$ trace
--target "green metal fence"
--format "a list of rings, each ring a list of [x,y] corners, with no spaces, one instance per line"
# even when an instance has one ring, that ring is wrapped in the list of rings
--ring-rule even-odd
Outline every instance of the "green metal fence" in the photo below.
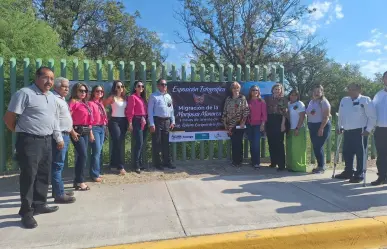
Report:
[[[156,81],[158,77],[168,78],[176,82],[179,76],[181,81],[208,81],[212,82],[237,81],[265,81],[270,80],[284,83],[284,68],[280,66],[263,67],[255,66],[251,69],[248,65],[244,69],[239,65],[235,68],[231,65],[220,65],[218,69],[212,64],[207,67],[202,64],[198,66],[190,65],[190,74],[187,75],[187,66],[182,65],[179,71],[175,65],[171,66],[170,74],[167,73],[168,69],[166,64],[159,65],[152,63],[148,69],[145,62],[139,62],[140,68],[136,70],[136,63],[131,61],[126,69],[124,61],[116,62],[98,60],[94,62],[87,60],[82,61],[82,67],[77,59],[69,61],[63,59],[59,60],[59,70],[56,70],[55,59],[49,59],[44,64],[42,59],[34,59],[24,58],[19,69],[15,58],[6,61],[0,56],[0,116],[3,117],[10,97],[18,88],[29,85],[32,81],[34,71],[42,65],[50,67],[55,73],[56,77],[61,76],[75,81],[80,80],[87,82],[95,80],[111,82],[116,76],[125,83],[131,90],[136,79],[142,79],[154,92],[156,88]],[[230,141],[202,141],[194,142],[171,143],[172,161],[201,160],[214,160],[229,159],[231,155]],[[4,122],[0,122],[0,172],[17,170],[17,166],[12,159],[16,138],[15,133],[11,134],[4,126]],[[338,138],[333,131],[326,145],[326,162],[331,162],[331,152],[335,150],[335,142]],[[126,162],[130,163],[132,142],[131,136],[129,133],[125,142],[126,152]],[[111,146],[108,140],[104,146],[104,151],[102,156],[103,164],[108,164]],[[71,145],[66,161],[66,166],[73,167],[74,150]],[[261,157],[268,157],[266,140],[264,137],[261,142]],[[148,156],[151,149],[149,135],[146,149],[144,148],[146,163],[150,163]],[[244,157],[249,158],[248,141],[244,140]],[[307,146],[310,150],[310,162],[314,163],[315,159],[309,141]],[[372,136],[371,139],[371,158],[375,158],[375,149]],[[72,71],[71,75],[66,72]],[[104,81],[103,75],[107,76]],[[35,62],[34,67],[31,62]],[[72,67],[67,66],[72,63]]]

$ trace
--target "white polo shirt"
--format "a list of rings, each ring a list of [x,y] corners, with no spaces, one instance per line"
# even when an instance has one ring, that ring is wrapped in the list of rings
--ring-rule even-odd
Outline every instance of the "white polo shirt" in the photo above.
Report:
[[[386,110],[387,104],[387,93],[384,89],[382,90],[381,90],[374,96],[373,103],[375,107],[376,111],[377,120],[376,125],[378,127],[387,127],[387,108]]]
[[[376,113],[375,108],[370,97],[360,95],[355,99],[353,101],[351,97],[345,97],[341,100],[339,108],[339,126],[345,130],[351,130],[366,127],[367,132],[371,132],[374,128],[376,124]]]

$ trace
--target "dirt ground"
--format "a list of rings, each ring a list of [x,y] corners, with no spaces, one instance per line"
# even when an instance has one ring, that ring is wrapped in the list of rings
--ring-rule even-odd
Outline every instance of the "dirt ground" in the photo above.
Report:
[[[231,166],[231,162],[227,160],[222,160],[202,161],[198,160],[192,161],[178,161],[173,164],[178,168],[174,169],[166,169],[162,171],[156,169],[151,166],[140,174],[128,170],[128,172],[125,176],[118,175],[118,171],[104,168],[102,177],[104,182],[100,183],[94,183],[88,178],[86,178],[90,186],[95,186],[123,184],[144,183],[155,181],[173,180],[189,178],[199,178],[220,175],[220,176],[227,175],[275,174],[277,170],[267,167],[269,164],[269,158],[262,158],[261,170],[256,170],[250,166],[247,159],[244,163],[241,168],[236,168]],[[19,178],[16,171],[12,174],[0,175],[0,186],[1,190],[11,190],[15,191],[18,187],[19,183]],[[73,169],[70,168],[65,170],[63,174],[65,183],[67,187],[71,187],[73,173]],[[367,165],[374,168],[376,164],[376,160],[369,160]],[[338,164],[338,173],[343,168],[343,164]],[[310,165],[308,168],[308,173],[312,170],[314,166]],[[328,168],[333,167],[333,164],[327,164]],[[87,175],[88,170],[85,170],[85,177],[89,176]]]

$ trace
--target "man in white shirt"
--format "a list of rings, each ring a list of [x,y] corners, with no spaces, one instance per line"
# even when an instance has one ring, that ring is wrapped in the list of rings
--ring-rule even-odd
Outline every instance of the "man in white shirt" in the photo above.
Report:
[[[376,123],[376,114],[374,106],[371,99],[369,97],[360,95],[361,85],[352,83],[347,87],[349,96],[345,97],[341,100],[339,108],[338,133],[344,132],[343,156],[345,161],[345,171],[335,176],[338,179],[350,179],[349,183],[358,183],[364,180],[364,175],[363,171],[364,167],[363,162],[364,152],[367,147],[368,136],[374,128]],[[356,171],[354,171],[353,166],[354,157],[356,154],[357,166]]]
[[[383,75],[384,89],[380,90],[374,97],[373,101],[376,111],[377,118],[376,127],[374,135],[377,154],[377,163],[376,161],[378,172],[378,179],[370,184],[375,186],[387,183],[387,108],[386,110],[387,102],[387,70]]]

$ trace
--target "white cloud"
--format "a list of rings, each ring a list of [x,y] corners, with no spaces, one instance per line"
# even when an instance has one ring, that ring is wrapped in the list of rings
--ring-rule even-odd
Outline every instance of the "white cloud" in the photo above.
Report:
[[[387,50],[387,45],[383,47],[385,48],[383,49]]]
[[[357,46],[360,47],[364,47],[368,48],[375,47],[380,45],[380,43],[374,40],[372,41],[365,41],[357,43]]]
[[[360,64],[360,71],[366,76],[370,78],[374,78],[374,74],[379,72],[382,73],[387,70],[387,58],[379,58],[376,60],[371,60],[373,61],[366,60],[362,60]]]
[[[345,16],[344,15],[342,12],[342,6],[340,4],[336,4],[335,11],[336,17],[337,19],[341,19]]]
[[[168,49],[176,49],[176,45],[172,43],[169,43],[169,41],[167,41],[163,43],[162,46],[163,48]]]
[[[368,49],[364,52],[372,53],[381,54],[382,53],[380,49]]]
[[[315,2],[310,5],[309,4],[309,9],[316,10],[311,14],[311,18],[315,20],[319,20],[323,18],[327,13],[329,10],[332,3],[327,1],[323,2]]]

